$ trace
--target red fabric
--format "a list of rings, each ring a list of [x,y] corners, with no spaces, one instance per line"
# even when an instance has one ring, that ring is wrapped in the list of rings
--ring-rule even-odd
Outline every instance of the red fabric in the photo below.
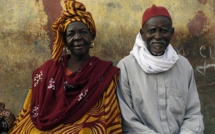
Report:
[[[73,73],[67,68],[66,67],[65,74],[67,76],[71,74]]]
[[[172,22],[172,19],[169,13],[166,8],[161,6],[157,6],[154,4],[153,3],[152,7],[149,8],[145,10],[145,11],[142,18],[142,27],[144,23],[149,19],[156,16],[164,16],[168,17]]]
[[[31,118],[33,122],[38,129],[43,130],[50,129],[60,124],[65,123],[72,123],[76,121],[82,117],[98,100],[102,95],[108,87],[113,77],[119,70],[117,67],[112,66],[112,62],[103,61],[95,57],[91,57],[81,68],[78,72],[74,72],[68,76],[65,75],[65,71],[68,55],[63,57],[63,60],[59,61],[50,60],[45,63],[38,69],[33,72],[32,96],[30,110]]]

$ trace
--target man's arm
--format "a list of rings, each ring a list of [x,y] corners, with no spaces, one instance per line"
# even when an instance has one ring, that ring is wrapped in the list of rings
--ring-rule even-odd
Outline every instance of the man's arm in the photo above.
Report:
[[[195,81],[194,75],[192,69],[191,73],[188,95],[186,106],[186,109],[184,119],[183,125],[181,127],[180,134],[203,134],[204,127],[203,118],[203,117],[200,111],[200,103],[198,94]]]
[[[121,62],[116,66],[120,68],[119,85],[118,83],[117,90],[117,96],[120,109],[122,117],[122,126],[123,134],[157,134],[156,132],[150,129],[145,125],[143,123],[139,118],[133,108],[132,103],[131,93],[129,83],[126,69],[124,64],[122,63],[124,62]]]

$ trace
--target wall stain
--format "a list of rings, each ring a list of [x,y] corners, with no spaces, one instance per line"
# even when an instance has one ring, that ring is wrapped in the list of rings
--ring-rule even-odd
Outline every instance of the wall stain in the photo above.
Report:
[[[215,0],[213,0],[213,2],[211,4],[213,8],[213,13],[215,16]]]
[[[120,3],[117,2],[113,3],[115,2],[110,2],[106,4],[108,7],[109,8],[114,8],[121,9],[122,7]]]
[[[116,8],[116,4],[112,2],[108,2],[110,3],[107,3],[108,8],[109,7]]]
[[[187,24],[187,28],[188,28],[190,34],[194,36],[198,36],[201,35],[204,29],[205,27],[206,29],[207,22],[207,18],[202,11],[198,11],[195,16],[190,22],[190,23]]]
[[[31,34],[27,34],[26,32],[25,37],[26,41],[27,39],[27,45],[28,45],[32,44],[30,43],[33,42],[32,35]]]
[[[198,2],[205,5],[207,2],[207,0],[198,0]]]
[[[131,5],[130,7],[132,11],[137,11],[135,12],[139,11],[137,12],[142,12],[143,14],[144,10],[142,6],[143,5]]]
[[[33,43],[36,45],[38,45],[38,39]]]
[[[179,54],[184,56],[189,59],[190,62],[193,67],[197,66],[204,63],[205,60],[211,60],[211,59],[213,56],[212,50],[214,50],[213,44],[211,43],[212,37],[209,35],[213,34],[213,30],[208,29],[207,31],[204,31],[204,33],[199,35],[200,36],[194,36],[188,33],[184,33],[183,31],[175,31],[173,38],[174,39],[170,42]]]
[[[44,28],[47,32],[50,40],[50,48],[52,48],[54,38],[54,34],[51,28],[52,25],[56,19],[60,17],[62,10],[61,3],[60,5],[61,0],[43,0],[44,11],[48,17],[48,22],[46,26],[44,26]],[[37,2],[40,0],[36,0]]]
[[[15,68],[19,70],[20,70],[26,66],[21,62],[16,61],[15,64],[16,67]]]
[[[39,64],[37,60],[37,58],[33,57],[32,58],[32,59],[28,61],[27,62],[28,67],[30,68],[34,68],[39,66]]]
[[[31,69],[39,66],[39,64],[36,58],[35,57],[31,57],[33,58],[23,61],[16,61],[15,64],[15,68],[19,70],[23,70],[21,69],[26,68]]]
[[[215,0],[212,1],[213,5],[212,3],[213,9],[213,13],[215,16]]]
[[[0,62],[0,69],[4,68],[3,67],[3,65],[7,64],[6,63],[1,57]]]

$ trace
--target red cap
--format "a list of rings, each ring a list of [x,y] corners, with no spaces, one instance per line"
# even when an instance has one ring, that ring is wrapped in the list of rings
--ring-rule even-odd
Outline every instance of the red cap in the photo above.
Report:
[[[169,13],[166,8],[161,6],[157,6],[154,4],[153,3],[152,7],[149,8],[145,10],[145,11],[142,18],[142,27],[144,23],[149,19],[156,16],[166,16],[167,17],[172,21],[171,17]]]

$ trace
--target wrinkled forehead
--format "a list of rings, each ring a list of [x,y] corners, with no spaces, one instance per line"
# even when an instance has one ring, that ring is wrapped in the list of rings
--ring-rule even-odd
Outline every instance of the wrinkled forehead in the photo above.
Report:
[[[63,33],[66,33],[70,31],[77,30],[88,30],[91,35],[92,36],[93,36],[91,32],[90,31],[90,30],[85,23],[84,23],[80,21],[75,21],[70,23],[69,23],[67,27],[66,26],[66,31]]]
[[[80,21],[76,21],[69,23],[66,29],[69,30],[67,29],[78,28],[84,28],[88,29],[88,28],[85,23],[84,23]]]

